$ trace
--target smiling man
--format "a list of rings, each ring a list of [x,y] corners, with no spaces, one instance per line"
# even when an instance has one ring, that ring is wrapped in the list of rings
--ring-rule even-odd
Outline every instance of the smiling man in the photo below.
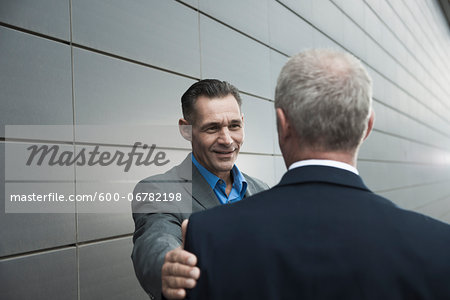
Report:
[[[143,179],[136,187],[134,193],[154,193],[161,190],[157,182],[181,182],[192,179],[192,211],[196,212],[220,205],[236,202],[244,198],[268,188],[266,184],[241,172],[235,164],[239,152],[244,140],[244,122],[241,110],[241,99],[237,88],[226,82],[207,78],[194,84],[181,97],[183,116],[179,121],[182,135],[192,143],[192,151],[181,164],[162,174]],[[181,223],[191,215],[187,213],[143,213],[134,205],[133,216],[135,222],[134,245],[132,257],[136,274],[142,286],[152,299],[160,299],[162,293],[168,299],[182,299],[185,295],[185,288],[192,288],[199,275],[199,270],[196,266],[196,256],[182,249],[182,238]]]
[[[222,204],[229,203],[242,199],[241,193],[245,193],[247,183],[238,169],[234,164],[237,158],[239,151],[244,139],[243,121],[243,117],[240,111],[240,99],[237,101],[238,94],[234,96],[230,93],[222,98],[209,98],[206,96],[199,96],[195,102],[196,112],[194,116],[185,116],[190,119],[180,119],[179,125],[192,125],[192,161],[209,184]],[[215,188],[217,177],[219,185]],[[239,179],[233,182],[233,178]]]

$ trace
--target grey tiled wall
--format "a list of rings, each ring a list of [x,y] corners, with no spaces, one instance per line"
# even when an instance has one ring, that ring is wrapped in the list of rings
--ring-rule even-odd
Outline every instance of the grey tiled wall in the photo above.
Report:
[[[230,81],[242,91],[246,138],[238,164],[243,171],[275,185],[286,170],[277,142],[273,100],[276,79],[282,66],[290,56],[305,48],[332,47],[349,51],[362,60],[374,80],[375,130],[361,149],[358,168],[369,187],[396,202],[399,206],[418,211],[450,223],[450,61],[450,37],[449,28],[435,0],[278,0],[188,0],[184,1],[166,0],[1,0],[0,5],[0,158],[0,180],[4,182],[4,125],[24,124],[107,125],[175,125],[181,114],[180,95],[196,80],[213,77]],[[130,256],[132,245],[133,222],[129,211],[121,214],[85,214],[80,206],[65,214],[4,214],[3,183],[0,188],[0,299],[145,299],[133,272]],[[77,169],[71,180],[77,192],[90,189],[83,182],[83,176],[95,176]],[[129,189],[140,179],[151,174],[138,173],[119,188]],[[188,151],[180,148],[171,150],[180,161]],[[79,140],[71,135],[63,139],[75,143]]]

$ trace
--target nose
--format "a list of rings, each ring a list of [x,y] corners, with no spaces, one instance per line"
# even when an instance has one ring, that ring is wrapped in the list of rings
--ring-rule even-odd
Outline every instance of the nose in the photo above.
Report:
[[[227,145],[231,145],[233,142],[233,138],[232,140],[231,135],[229,130],[227,127],[223,127],[220,133],[218,141],[220,144]]]

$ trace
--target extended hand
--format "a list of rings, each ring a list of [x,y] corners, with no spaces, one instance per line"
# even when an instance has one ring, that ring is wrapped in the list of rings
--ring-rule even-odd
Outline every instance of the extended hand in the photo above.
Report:
[[[186,295],[186,288],[192,288],[196,285],[196,281],[200,275],[200,270],[196,267],[197,259],[195,255],[187,251],[183,250],[186,231],[188,220],[184,220],[182,224],[183,247],[180,247],[170,251],[166,254],[164,263],[162,267],[162,292],[165,298],[170,299],[184,299]]]

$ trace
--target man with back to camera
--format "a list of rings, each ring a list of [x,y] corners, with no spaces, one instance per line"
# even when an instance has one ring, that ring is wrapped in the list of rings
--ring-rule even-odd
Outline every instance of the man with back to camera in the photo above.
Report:
[[[185,242],[186,250],[196,254],[201,274],[195,288],[187,292],[189,299],[445,299],[450,299],[450,226],[444,223],[417,213],[401,209],[388,200],[371,192],[362,181],[356,168],[357,156],[360,145],[373,128],[374,116],[371,105],[372,98],[371,81],[361,62],[349,54],[328,50],[309,50],[292,57],[284,66],[278,79],[275,100],[279,144],[288,170],[279,183],[271,189],[232,205],[194,214],[190,217]]]
[[[205,79],[194,84],[181,96],[183,116],[179,121],[180,130],[185,138],[191,141],[192,151],[181,164],[161,175],[152,176],[139,182],[135,188],[134,194],[149,192],[155,193],[163,190],[163,182],[181,182],[192,181],[192,212],[204,210],[222,204],[232,203],[268,188],[266,184],[239,171],[235,163],[244,138],[244,123],[241,111],[241,99],[237,88],[226,82],[213,79]],[[181,299],[185,297],[185,288],[193,287],[200,271],[195,267],[196,256],[180,248],[182,242],[181,223],[189,217],[190,213],[149,213],[142,208],[142,203],[135,203],[133,205],[133,217],[135,222],[134,243],[132,258],[136,274],[142,286],[152,299],[161,299],[161,291],[166,298]],[[191,132],[186,132],[187,127],[182,125],[191,125]]]

